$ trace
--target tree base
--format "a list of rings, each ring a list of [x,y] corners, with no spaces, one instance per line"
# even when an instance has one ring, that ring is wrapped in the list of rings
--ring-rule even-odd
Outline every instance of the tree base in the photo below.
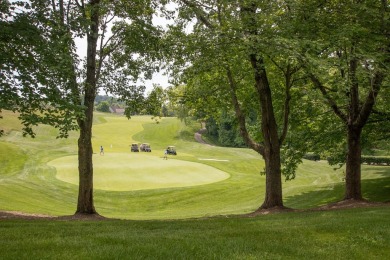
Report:
[[[378,206],[385,205],[384,203],[380,202],[371,202],[365,199],[343,199],[343,200],[325,205],[317,209],[322,210],[339,209],[358,208],[363,207]]]
[[[67,217],[72,220],[106,220],[107,218],[95,212],[96,213],[80,213],[76,212],[74,215],[68,216]]]
[[[283,206],[278,206],[266,208],[262,206],[254,212],[247,215],[251,217],[252,217],[260,215],[266,215],[276,213],[293,212],[297,210]]]

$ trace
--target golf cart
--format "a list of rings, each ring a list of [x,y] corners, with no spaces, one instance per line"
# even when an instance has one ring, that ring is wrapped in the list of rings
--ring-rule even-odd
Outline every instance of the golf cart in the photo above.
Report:
[[[168,146],[166,150],[167,150],[167,154],[173,155],[177,155],[176,151],[175,146]]]
[[[132,145],[131,143],[131,152],[139,152],[138,144],[137,143],[133,143]]]
[[[145,152],[151,152],[151,148],[149,144],[147,143],[142,143],[140,146],[140,151]]]

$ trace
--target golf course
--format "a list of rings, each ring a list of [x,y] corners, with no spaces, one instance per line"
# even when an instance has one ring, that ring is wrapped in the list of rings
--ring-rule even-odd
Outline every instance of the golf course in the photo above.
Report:
[[[335,170],[324,161],[303,161],[294,180],[283,182],[283,193],[285,206],[299,211],[253,217],[247,215],[259,209],[264,199],[265,187],[265,176],[260,173],[265,165],[260,155],[249,149],[220,147],[199,143],[194,138],[194,134],[201,127],[198,121],[187,125],[176,118],[161,118],[158,124],[148,116],[135,116],[131,118],[105,113],[95,113],[93,129],[94,197],[97,212],[109,220],[105,221],[62,221],[49,218],[39,220],[0,218],[0,259],[27,258],[59,258],[63,259],[86,258],[124,258],[131,255],[135,258],[166,259],[261,259],[307,258],[320,257],[324,259],[338,258],[363,259],[369,251],[373,259],[381,259],[390,253],[390,209],[386,203],[375,207],[364,207],[326,211],[314,209],[343,199],[343,168]],[[35,128],[37,138],[23,137],[17,115],[3,110],[4,118],[1,122],[7,132],[0,139],[0,211],[31,216],[57,217],[74,214],[77,202],[78,186],[77,155],[77,132],[72,132],[68,139],[56,139],[57,130],[41,124]],[[362,188],[365,199],[378,202],[388,202],[390,197],[390,167],[362,165]],[[130,152],[131,143],[150,143],[152,152]],[[164,149],[171,145],[176,147],[177,155],[168,155],[168,159],[164,160]],[[99,154],[100,146],[104,146],[104,155]]]

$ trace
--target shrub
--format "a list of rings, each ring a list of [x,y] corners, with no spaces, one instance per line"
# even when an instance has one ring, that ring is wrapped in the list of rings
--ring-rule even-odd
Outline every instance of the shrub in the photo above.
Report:
[[[308,153],[304,155],[303,158],[309,160],[315,161],[319,161],[320,159],[320,155],[312,153]]]
[[[109,103],[107,101],[103,101],[101,102],[97,105],[96,110],[102,112],[110,112],[109,107]]]
[[[361,161],[362,164],[375,165],[390,165],[390,157],[380,156],[362,156]]]

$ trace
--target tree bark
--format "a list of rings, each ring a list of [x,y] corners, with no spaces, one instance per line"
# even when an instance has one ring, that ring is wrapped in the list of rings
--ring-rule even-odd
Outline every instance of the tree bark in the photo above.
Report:
[[[273,107],[271,91],[264,65],[262,58],[257,58],[255,54],[251,54],[250,59],[254,73],[256,90],[257,90],[260,100],[261,112],[261,121],[262,133],[264,141],[264,152],[263,156],[265,161],[266,183],[266,190],[264,203],[262,204],[261,208],[283,207],[281,173],[280,145],[277,124],[275,118]]]
[[[95,214],[96,212],[93,199],[93,169],[92,154],[93,154],[91,138],[92,138],[92,126],[93,118],[94,100],[96,96],[97,87],[96,72],[96,55],[99,26],[99,6],[100,0],[90,1],[91,18],[91,22],[87,36],[87,64],[86,79],[84,87],[84,104],[85,108],[84,113],[84,118],[77,120],[80,128],[80,135],[78,140],[79,178],[79,189],[77,209],[76,213],[87,214]]]
[[[265,155],[263,156],[265,161],[266,181],[266,185],[265,198],[261,208],[265,209],[275,207],[284,207],[283,204],[281,174],[280,149],[278,144],[277,147],[272,146],[272,145],[269,147],[265,147]]]
[[[348,151],[346,163],[346,173],[345,180],[346,184],[344,200],[354,199],[355,200],[363,200],[361,189],[361,142],[360,140],[362,129],[358,127],[349,126],[347,135],[348,135],[347,139],[348,145]]]
[[[76,213],[89,214],[95,214],[96,212],[94,207],[93,196],[93,173],[92,152],[92,148],[91,139],[92,133],[91,128],[85,126],[89,123],[85,122],[91,120],[86,118],[80,127],[80,135],[78,141],[78,158],[79,180],[79,189],[77,209]],[[90,118],[89,112],[86,111],[85,116]]]

